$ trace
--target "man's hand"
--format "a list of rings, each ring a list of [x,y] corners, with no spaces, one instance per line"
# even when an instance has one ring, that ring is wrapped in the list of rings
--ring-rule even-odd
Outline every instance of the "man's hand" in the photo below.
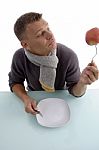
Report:
[[[87,85],[89,85],[96,81],[97,79],[98,81],[99,75],[99,71],[97,67],[94,62],[90,62],[92,63],[88,64],[88,66],[82,71],[79,82],[73,86],[72,91],[73,95],[78,97],[83,95],[86,91],[87,87]]]
[[[38,113],[34,110],[38,110],[37,109],[36,101],[31,99],[30,97],[28,100],[24,102],[25,106],[25,111],[28,113],[32,113],[30,114],[36,115]]]
[[[83,70],[80,78],[80,82],[86,85],[90,85],[91,84],[97,80],[98,80],[99,76],[99,71],[95,63],[94,62],[90,62],[92,63],[89,63],[87,67]]]
[[[25,92],[25,87],[21,84],[15,84],[12,88],[13,92],[22,100],[25,106],[25,110],[27,113],[31,113],[31,114],[35,115],[39,112],[36,111],[37,109],[36,101],[29,96],[28,97],[26,90]]]

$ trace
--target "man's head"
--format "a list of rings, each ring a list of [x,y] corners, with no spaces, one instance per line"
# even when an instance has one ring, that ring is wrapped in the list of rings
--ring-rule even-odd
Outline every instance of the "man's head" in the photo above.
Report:
[[[39,55],[48,55],[52,50],[56,48],[56,44],[55,39],[50,29],[49,28],[48,23],[43,19],[42,18],[42,14],[37,13],[33,12],[29,12],[31,13],[27,13],[19,17],[16,22],[14,26],[14,30],[15,34],[20,41],[22,46],[31,52],[31,53]]]

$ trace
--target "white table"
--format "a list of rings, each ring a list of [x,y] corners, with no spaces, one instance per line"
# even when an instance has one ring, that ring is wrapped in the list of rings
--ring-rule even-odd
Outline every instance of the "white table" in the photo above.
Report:
[[[48,93],[41,91],[29,92],[29,95],[39,101],[39,100],[50,97],[55,97],[63,99],[65,99],[69,106],[70,107],[71,115],[70,121],[64,126],[60,128],[48,128],[40,126],[37,122],[36,117],[32,116],[32,115],[25,112],[24,110],[24,106],[21,100],[12,93],[10,92],[0,92],[0,150],[99,150],[99,89],[93,90],[88,90],[86,94],[82,97],[78,98],[76,98],[68,94],[65,90],[63,91],[57,91],[54,93]]]

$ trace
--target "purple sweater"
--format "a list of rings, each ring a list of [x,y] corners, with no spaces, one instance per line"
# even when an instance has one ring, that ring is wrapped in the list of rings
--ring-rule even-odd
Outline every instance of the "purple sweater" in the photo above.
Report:
[[[56,54],[59,60],[58,65],[56,71],[55,89],[57,90],[68,89],[68,90],[72,95],[72,89],[73,85],[77,83],[79,81],[80,75],[80,71],[79,64],[77,56],[74,51],[73,51],[69,48],[59,43],[57,43],[57,54]],[[16,83],[24,85],[24,81],[26,80],[27,84],[27,89],[32,91],[35,90],[43,90],[39,81],[40,69],[40,67],[35,65],[36,64],[31,63],[25,55],[24,49],[22,48],[18,50],[17,50],[14,55],[12,61],[11,70],[9,73],[9,84],[11,91],[13,86],[13,85],[18,84]]]

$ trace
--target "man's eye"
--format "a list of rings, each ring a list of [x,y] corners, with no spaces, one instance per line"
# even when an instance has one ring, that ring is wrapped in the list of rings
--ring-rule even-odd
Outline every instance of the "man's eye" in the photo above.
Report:
[[[45,34],[45,31],[43,31],[36,36],[39,37]]]
[[[42,30],[41,35],[44,35],[45,33],[45,31],[43,31]]]
[[[51,32],[50,28],[48,26],[47,31]]]
[[[39,35],[36,36],[37,38],[41,36]]]
[[[38,34],[37,37],[40,37],[42,34],[42,32]]]
[[[47,30],[50,31],[50,28],[48,26]]]

